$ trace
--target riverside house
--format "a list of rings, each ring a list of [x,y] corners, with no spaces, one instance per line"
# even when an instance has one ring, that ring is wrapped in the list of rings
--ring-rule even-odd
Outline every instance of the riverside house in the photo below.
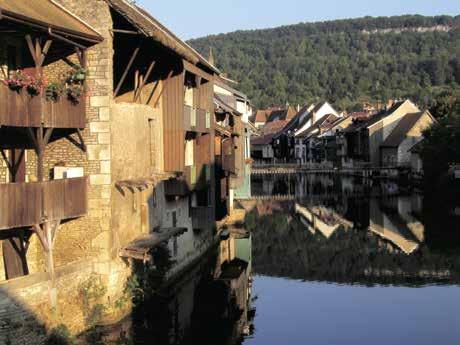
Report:
[[[235,193],[238,192],[243,196],[250,194],[250,166],[247,161],[250,157],[250,138],[251,134],[255,129],[250,126],[249,117],[252,113],[252,108],[248,100],[247,96],[228,85],[228,79],[216,78],[214,89],[215,119],[215,143],[217,192],[216,196],[219,207],[220,215],[218,219],[232,211]]]
[[[339,141],[341,146],[340,150],[347,153],[342,156],[342,167],[347,168],[367,166],[372,166],[377,167],[381,165],[381,146],[398,125],[402,118],[408,114],[421,112],[419,108],[409,100],[397,102],[387,109],[373,116],[369,119],[358,119],[350,126],[341,132]]]
[[[412,152],[416,152],[412,148],[423,140],[423,131],[435,123],[435,120],[428,110],[423,112],[411,113],[404,116],[388,137],[380,147],[381,151],[382,166],[405,167],[411,167],[411,160]],[[417,164],[412,167],[415,173],[420,171],[419,165]]]
[[[53,328],[56,317],[75,334],[86,329],[86,317],[81,296],[82,286],[97,284],[104,292],[95,303],[104,305],[106,311],[99,322],[115,321],[129,313],[130,304],[125,297],[125,284],[136,264],[154,265],[151,249],[165,242],[174,263],[166,278],[173,278],[210,248],[215,238],[215,158],[214,83],[219,77],[220,71],[140,7],[127,0],[80,0],[0,1],[2,30],[0,34],[3,82],[0,86],[0,145],[3,160],[0,164],[0,230],[2,243],[0,250],[0,303],[0,319],[12,321],[0,329],[0,339],[27,343],[43,338],[47,329]],[[234,154],[235,163],[244,161],[244,126],[239,116],[229,135],[241,144]]]

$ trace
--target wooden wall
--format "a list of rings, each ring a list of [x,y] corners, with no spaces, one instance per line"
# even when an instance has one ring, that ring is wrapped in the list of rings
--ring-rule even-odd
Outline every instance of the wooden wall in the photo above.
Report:
[[[184,72],[183,72],[172,77],[165,81],[163,100],[163,113],[164,135],[164,170],[167,172],[181,172],[184,170],[185,162],[185,141],[184,120],[183,116],[184,108]]]

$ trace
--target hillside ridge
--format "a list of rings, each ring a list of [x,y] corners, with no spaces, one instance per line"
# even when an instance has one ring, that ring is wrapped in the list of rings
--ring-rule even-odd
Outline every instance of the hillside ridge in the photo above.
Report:
[[[457,89],[460,82],[460,16],[442,16],[428,17],[417,15],[406,15],[393,17],[371,17],[310,23],[303,23],[267,29],[248,30],[209,36],[188,41],[193,47],[207,57],[212,47],[217,66],[228,74],[230,78],[240,81],[240,87],[254,102],[257,107],[264,107],[273,104],[304,104],[326,99],[343,109],[358,108],[359,103],[365,101],[408,97],[419,103],[428,103],[440,92],[447,89]]]

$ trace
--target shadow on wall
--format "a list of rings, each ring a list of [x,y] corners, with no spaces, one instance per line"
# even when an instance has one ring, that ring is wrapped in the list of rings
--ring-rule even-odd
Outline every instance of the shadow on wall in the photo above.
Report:
[[[240,344],[243,337],[253,331],[252,320],[254,312],[251,308],[251,296],[252,276],[250,263],[240,259],[223,258],[221,253],[227,253],[225,249],[228,245],[228,244],[207,253],[196,264],[173,281],[167,280],[167,273],[174,265],[171,252],[164,246],[157,247],[152,253],[157,264],[154,269],[145,267],[140,261],[133,266],[133,274],[126,285],[134,305],[132,315],[116,325],[101,329],[99,341],[105,344],[126,343],[143,343],[147,341],[156,344]]]
[[[0,344],[42,344],[48,337],[53,344],[72,344],[72,335],[84,329],[92,329],[81,337],[98,337],[97,325],[108,312],[108,308],[129,309],[132,295],[135,302],[137,293],[154,293],[164,278],[172,280],[195,264],[216,244],[216,225],[213,206],[215,198],[213,187],[214,167],[204,168],[199,173],[193,188],[189,188],[184,195],[165,195],[168,191],[164,181],[149,191],[148,212],[157,217],[154,227],[148,229],[149,233],[182,226],[186,231],[162,241],[154,246],[149,253],[153,258],[153,270],[147,269],[141,262],[132,264],[133,273],[121,297],[117,296],[108,301],[106,295],[107,290],[106,283],[101,281],[101,277],[94,275],[93,264],[85,260],[72,263],[56,269],[56,280],[57,310],[50,310],[49,275],[44,272],[35,273],[0,283]],[[122,198],[129,198],[143,188],[139,186],[123,190]],[[27,273],[27,260],[20,260],[14,263]],[[8,238],[20,238],[16,232],[12,234],[3,232]],[[53,329],[46,329],[46,325],[52,325]],[[138,235],[147,235],[138,230]],[[66,323],[68,329],[59,323]],[[177,185],[177,180],[171,182]],[[123,265],[120,260],[117,264]]]

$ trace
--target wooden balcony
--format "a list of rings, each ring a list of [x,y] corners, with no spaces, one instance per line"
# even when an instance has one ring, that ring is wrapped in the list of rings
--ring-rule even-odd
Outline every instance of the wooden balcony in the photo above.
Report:
[[[27,227],[47,221],[55,221],[75,218],[83,216],[87,213],[87,177],[75,178],[33,183],[20,183],[0,184],[0,230],[22,227]]]
[[[227,155],[226,154],[223,158],[222,166],[223,170],[231,173],[234,174],[236,173],[235,156],[234,152],[233,154]]]
[[[177,178],[165,181],[165,195],[171,197],[176,197],[174,196],[183,197],[189,195],[193,191],[205,189],[209,186],[211,178],[211,165],[203,165],[201,171],[198,171],[197,166],[186,166],[183,175]]]
[[[85,128],[85,110],[84,97],[80,102],[76,104],[71,101],[65,96],[56,101],[48,101],[43,94],[36,96],[30,96],[24,88],[18,92],[10,90],[8,86],[0,82],[0,126],[21,127],[40,127],[43,123],[44,127],[53,128]]]
[[[187,131],[201,133],[209,133],[211,129],[211,114],[205,110],[201,109],[197,109],[187,105],[184,105],[184,130]]]
[[[197,182],[197,174],[195,166],[186,166],[185,170],[181,176],[177,178],[165,181],[165,195],[168,197],[184,197],[190,194],[190,192],[194,189]]]
[[[208,229],[214,226],[215,224],[214,216],[212,207],[192,207],[190,210],[190,215],[192,219],[192,223],[193,229],[197,230],[201,230]]]

